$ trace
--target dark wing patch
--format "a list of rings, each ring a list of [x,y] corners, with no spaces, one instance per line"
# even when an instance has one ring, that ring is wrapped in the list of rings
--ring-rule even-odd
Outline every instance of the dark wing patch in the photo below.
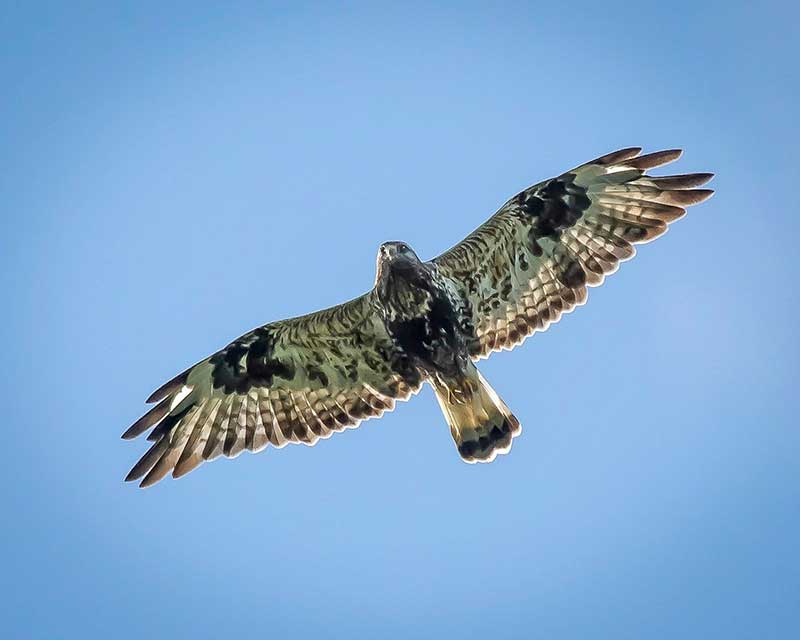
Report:
[[[279,448],[290,443],[314,444],[320,439],[393,409],[396,401],[405,399],[418,390],[422,379],[403,354],[396,349],[374,309],[371,293],[344,304],[299,318],[272,323],[253,330],[175,378],[150,397],[160,403],[131,426],[122,437],[133,438],[153,427],[148,439],[155,443],[128,474],[126,480],[142,480],[141,487],[153,484],[171,472],[176,478],[219,456],[234,457],[245,450],[258,451],[270,445]]]
[[[597,286],[624,261],[636,254],[633,245],[649,241],[665,232],[668,224],[685,214],[685,206],[700,202],[714,193],[706,189],[696,189],[714,176],[708,173],[655,177],[645,175],[644,171],[678,159],[681,151],[671,150],[642,155],[639,148],[629,148],[605,155],[559,176],[528,188],[510,200],[492,217],[461,242],[434,260],[441,273],[453,280],[471,305],[476,333],[471,349],[474,357],[484,357],[494,350],[511,348],[536,331],[541,331],[586,300],[588,286]]]

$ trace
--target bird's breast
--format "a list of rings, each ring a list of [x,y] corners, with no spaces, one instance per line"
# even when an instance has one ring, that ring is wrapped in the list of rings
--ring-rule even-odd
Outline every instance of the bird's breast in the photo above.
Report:
[[[432,279],[421,286],[414,286],[406,282],[398,287],[387,311],[387,330],[398,348],[410,357],[420,368],[429,371],[451,370],[458,367],[464,359],[466,352],[466,340],[462,328],[463,324],[459,307],[446,287]]]

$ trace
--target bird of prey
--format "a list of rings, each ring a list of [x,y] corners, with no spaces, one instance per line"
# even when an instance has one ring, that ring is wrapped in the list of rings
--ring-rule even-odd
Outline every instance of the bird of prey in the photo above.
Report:
[[[464,240],[431,261],[423,262],[405,242],[386,242],[379,247],[374,288],[351,301],[307,315],[266,324],[242,336],[169,381],[153,393],[147,402],[158,403],[122,435],[129,440],[152,428],[148,438],[153,444],[125,477],[149,487],[169,474],[179,478],[207,460],[294,443],[309,445],[392,409],[397,401],[409,399],[426,382],[433,386],[459,454],[467,462],[488,462],[511,448],[512,439],[522,431],[518,420],[478,371],[474,362],[495,351],[512,348],[534,332],[541,331],[587,300],[587,287],[596,286],[635,252],[634,245],[660,237],[671,223],[685,214],[685,207],[706,200],[714,191],[701,188],[714,174],[700,173],[655,177],[644,172],[679,158],[680,149],[640,155],[641,148],[627,148],[598,158],[518,193]]]

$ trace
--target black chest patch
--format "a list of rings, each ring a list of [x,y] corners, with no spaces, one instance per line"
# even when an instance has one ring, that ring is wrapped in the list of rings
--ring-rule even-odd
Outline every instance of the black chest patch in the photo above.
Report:
[[[458,367],[458,363],[466,353],[465,319],[459,305],[448,296],[444,288],[432,280],[403,297],[401,286],[391,302],[392,308],[387,315],[386,327],[396,346],[421,368],[431,370],[451,370]]]

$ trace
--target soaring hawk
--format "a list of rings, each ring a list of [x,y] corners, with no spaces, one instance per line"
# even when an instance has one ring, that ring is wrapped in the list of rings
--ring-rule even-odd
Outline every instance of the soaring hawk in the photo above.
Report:
[[[497,350],[510,349],[587,300],[587,286],[597,286],[636,251],[632,245],[652,240],[667,231],[667,225],[685,214],[685,206],[702,202],[714,192],[698,188],[714,177],[708,173],[654,177],[644,172],[677,159],[682,153],[677,149],[641,155],[641,148],[629,148],[605,155],[518,193],[464,240],[431,261],[423,262],[405,242],[385,242],[378,251],[375,287],[360,297],[328,309],[258,327],[161,386],[147,401],[157,404],[122,435],[129,440],[152,428],[148,438],[153,444],[125,478],[149,487],[169,473],[179,478],[207,460],[294,443],[310,444],[393,409],[397,400],[406,400],[426,382],[432,384],[460,456],[467,462],[488,462],[511,448],[512,439],[521,432],[520,423],[476,368],[475,362]]]

